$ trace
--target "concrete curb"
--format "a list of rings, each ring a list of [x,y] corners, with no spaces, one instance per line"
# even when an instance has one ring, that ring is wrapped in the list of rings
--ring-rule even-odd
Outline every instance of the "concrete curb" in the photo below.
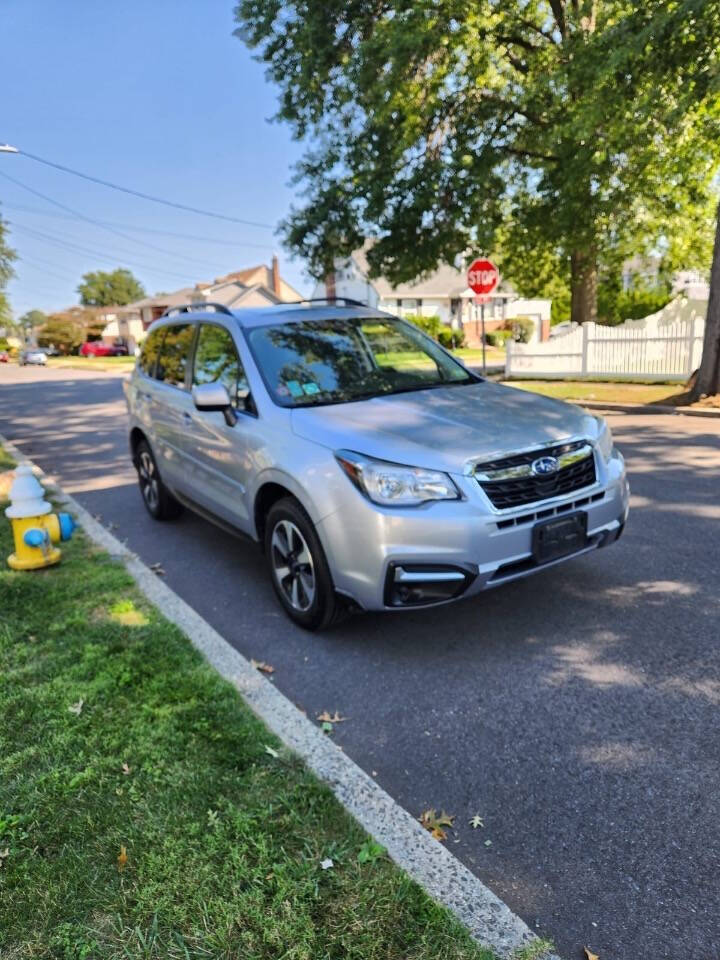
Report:
[[[519,949],[539,942],[528,926],[393,799],[236,650],[222,636],[152,572],[140,559],[90,515],[82,506],[34,464],[33,468],[57,502],[73,513],[90,540],[123,563],[147,599],[171,622],[180,628],[211,665],[238,690],[244,700],[285,745],[295,752],[320,779],[327,783],[340,802],[371,835],[388,850],[389,856],[437,901],[451,910],[481,945],[510,960]],[[0,442],[18,462],[28,459],[0,434]],[[555,954],[540,953],[535,960],[560,960]]]
[[[685,416],[703,417],[710,419],[720,419],[720,410],[697,408],[693,409],[668,405],[638,404],[626,404],[596,401],[574,401],[569,402],[588,409],[592,409],[631,413],[646,415],[661,414],[674,414]]]

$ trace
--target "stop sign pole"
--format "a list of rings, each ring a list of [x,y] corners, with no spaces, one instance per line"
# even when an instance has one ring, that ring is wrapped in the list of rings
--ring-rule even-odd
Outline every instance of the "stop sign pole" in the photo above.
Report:
[[[485,307],[485,303],[489,301],[493,292],[499,284],[500,276],[497,267],[487,258],[482,257],[474,259],[468,269],[467,276],[468,287],[476,294],[475,303],[479,303],[481,308],[482,356],[482,363],[483,375],[486,371]]]

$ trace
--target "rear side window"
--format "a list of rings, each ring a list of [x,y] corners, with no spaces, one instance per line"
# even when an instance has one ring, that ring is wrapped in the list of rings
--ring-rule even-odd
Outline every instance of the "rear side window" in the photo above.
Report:
[[[226,388],[234,407],[241,405],[248,392],[248,384],[231,335],[226,329],[214,324],[202,323],[200,327],[195,354],[193,377],[193,385],[221,382]]]
[[[176,325],[167,327],[161,350],[157,367],[156,378],[170,385],[181,388],[185,388],[185,376],[195,327],[191,324],[186,325]]]
[[[148,376],[154,377],[156,364],[159,350],[164,332],[164,329],[159,329],[148,334],[143,344],[139,364],[140,370]]]

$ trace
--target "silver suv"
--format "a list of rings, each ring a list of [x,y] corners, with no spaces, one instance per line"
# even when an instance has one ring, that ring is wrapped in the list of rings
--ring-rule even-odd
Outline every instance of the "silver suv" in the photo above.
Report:
[[[225,527],[261,543],[274,589],[288,616],[308,630],[326,627],[342,609],[393,610],[436,604],[467,597],[611,543],[621,535],[629,507],[624,463],[605,421],[574,406],[481,379],[411,323],[362,305],[338,300],[238,310],[210,304],[172,309],[150,328],[134,372],[125,386],[130,418],[130,446],[145,506],[157,521],[174,518],[184,505]]]

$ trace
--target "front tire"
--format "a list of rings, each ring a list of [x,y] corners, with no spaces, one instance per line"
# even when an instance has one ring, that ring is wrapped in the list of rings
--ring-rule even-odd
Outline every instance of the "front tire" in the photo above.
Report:
[[[314,631],[326,628],[337,619],[341,611],[341,605],[335,591],[325,555],[312,522],[302,507],[295,499],[287,497],[274,504],[268,514],[265,526],[265,550],[270,578],[276,594],[287,615],[302,628]]]
[[[140,491],[145,507],[154,519],[160,521],[175,519],[182,513],[183,507],[170,492],[162,481],[152,450],[146,440],[141,440],[137,445],[134,456],[134,463],[137,471]]]

